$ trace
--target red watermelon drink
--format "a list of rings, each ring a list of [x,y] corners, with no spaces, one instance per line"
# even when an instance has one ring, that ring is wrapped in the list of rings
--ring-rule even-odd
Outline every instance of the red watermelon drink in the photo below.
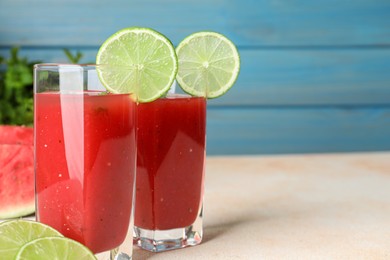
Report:
[[[136,197],[135,222],[135,240],[138,246],[144,249],[156,252],[196,245],[202,241],[202,203],[204,180],[206,116],[206,99],[218,98],[226,93],[234,84],[239,74],[240,60],[238,52],[235,46],[228,38],[218,33],[205,31],[192,34],[183,39],[175,49],[178,61],[176,80],[181,89],[189,96],[161,96],[150,103],[143,103],[139,105],[138,114],[138,147]]]
[[[160,98],[152,102],[138,104],[138,146],[135,221],[135,232],[138,245],[145,249],[152,251],[161,251],[193,245],[200,243],[202,236],[202,227],[201,218],[204,176],[205,167],[206,99],[202,97],[193,97],[186,95],[171,94],[164,98]]]
[[[136,148],[136,105],[129,94],[107,94],[102,91],[96,91],[95,67],[73,65],[37,65],[35,69],[36,76],[35,95],[35,159],[37,220],[53,227],[67,237],[77,240],[91,249],[94,254],[112,250],[121,246],[125,240],[132,237],[131,226],[133,191],[135,176]],[[127,242],[126,247],[131,257],[131,243]]]

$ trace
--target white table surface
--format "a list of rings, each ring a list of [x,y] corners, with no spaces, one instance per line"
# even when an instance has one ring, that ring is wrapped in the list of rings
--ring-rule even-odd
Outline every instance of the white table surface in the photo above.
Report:
[[[254,156],[241,156],[207,157],[207,164],[204,209],[204,238],[202,244],[194,247],[159,253],[152,253],[136,248],[133,255],[133,260],[146,259],[319,259],[390,259],[390,152],[368,153]]]

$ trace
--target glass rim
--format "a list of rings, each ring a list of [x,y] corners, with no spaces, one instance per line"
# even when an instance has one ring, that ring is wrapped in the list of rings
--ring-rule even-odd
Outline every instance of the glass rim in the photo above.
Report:
[[[60,63],[59,63],[37,63],[39,64],[34,64],[34,70],[55,70],[60,68],[63,69],[76,69],[89,70],[93,70],[98,68],[113,69],[117,70],[122,69],[133,69],[133,66],[129,65],[128,66],[124,65],[119,65],[99,64],[95,64],[91,63],[81,64]]]

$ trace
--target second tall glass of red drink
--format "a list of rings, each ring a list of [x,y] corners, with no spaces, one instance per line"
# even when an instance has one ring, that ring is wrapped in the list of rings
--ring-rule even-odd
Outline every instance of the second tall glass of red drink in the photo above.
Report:
[[[156,252],[196,245],[202,241],[202,218],[206,147],[206,99],[202,97],[195,97],[184,94],[169,94],[150,103],[140,103],[138,107],[138,140],[136,197],[135,212],[135,241],[137,245],[146,250]]]

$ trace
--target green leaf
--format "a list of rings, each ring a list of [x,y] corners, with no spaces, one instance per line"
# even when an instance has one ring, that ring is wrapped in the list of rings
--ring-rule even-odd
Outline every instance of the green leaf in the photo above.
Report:
[[[83,56],[83,54],[81,52],[77,51],[76,55],[73,55],[70,51],[70,50],[66,48],[62,50],[64,51],[64,52],[70,62],[74,64],[78,64],[81,59]]]

